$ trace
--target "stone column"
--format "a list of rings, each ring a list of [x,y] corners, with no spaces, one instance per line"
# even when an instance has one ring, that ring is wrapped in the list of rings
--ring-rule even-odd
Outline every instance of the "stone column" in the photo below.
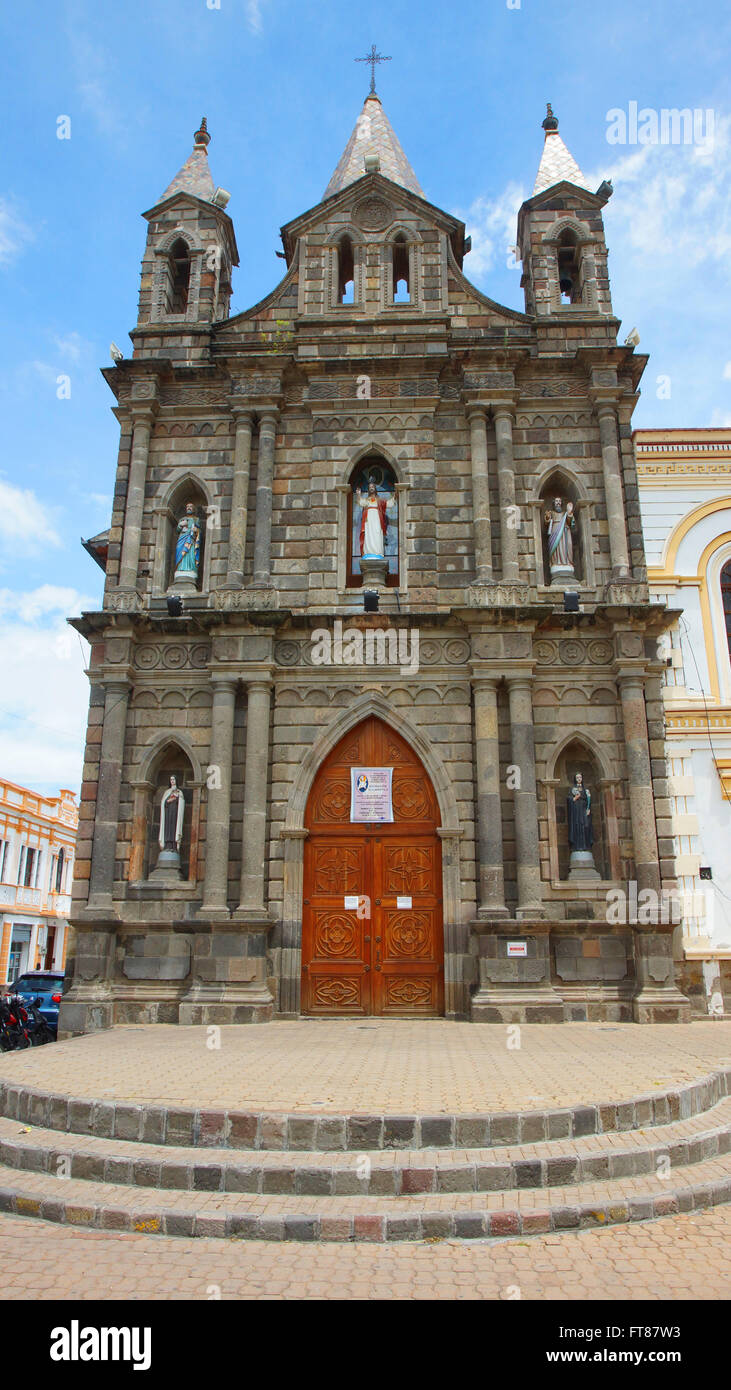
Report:
[[[513,790],[515,813],[515,832],[518,898],[517,917],[542,916],[538,818],[537,811],[535,766],[535,748],[532,703],[532,679],[527,676],[508,678],[511,736],[511,760],[519,775],[519,785]]]
[[[513,411],[509,405],[497,404],[494,409],[497,452],[503,580],[517,582],[519,578],[518,545],[518,519],[515,498],[515,474],[512,431]]]
[[[254,586],[267,587],[271,582],[271,550],[272,498],[276,425],[278,410],[273,408],[261,412],[259,426],[258,468],[256,499],[254,556]]]
[[[625,514],[615,408],[612,404],[599,402],[597,407],[602,455],[604,486],[606,500],[612,570],[612,577],[616,579],[629,578],[630,571]]]
[[[478,828],[479,882],[479,916],[505,916],[503,853],[498,732],[497,680],[480,678],[473,681],[474,693]]]
[[[650,888],[659,893],[661,886],[650,756],[645,704],[643,678],[639,673],[620,675],[619,682],[623,718],[626,756],[628,771],[629,795],[638,889]]]
[[[265,891],[267,803],[271,682],[264,680],[251,680],[248,685],[242,851],[241,886],[241,899],[236,916],[259,921],[266,914]]]
[[[467,411],[470,428],[473,501],[473,522],[475,553],[476,583],[486,583],[492,580],[492,555],[490,521],[486,412],[485,407],[472,405]]]
[[[236,428],[235,435],[234,465],[227,574],[227,586],[232,587],[242,586],[243,580],[246,536],[253,417],[251,411],[243,409],[239,406],[232,406]]]
[[[205,868],[203,900],[199,915],[209,917],[213,914],[227,914],[227,894],[234,716],[237,681],[231,676],[213,676],[212,728],[210,758],[213,785],[209,787],[207,811]]]
[[[119,579],[119,588],[134,590],[137,585],[139,559],[144,507],[149,447],[156,406],[153,401],[144,406],[134,405],[133,410],[133,429]]]
[[[113,910],[112,897],[116,851],[122,767],[128,705],[132,686],[128,680],[112,679],[105,683],[104,711],[90,873],[88,909],[96,913],[111,914]]]

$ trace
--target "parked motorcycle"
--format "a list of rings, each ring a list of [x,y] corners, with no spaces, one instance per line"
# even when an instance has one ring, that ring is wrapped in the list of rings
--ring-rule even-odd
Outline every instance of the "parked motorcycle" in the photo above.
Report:
[[[11,996],[6,996],[0,1000],[0,1050],[5,1051],[22,1049],[32,1046],[30,1033],[27,1027],[28,1015],[26,1009],[18,998]]]

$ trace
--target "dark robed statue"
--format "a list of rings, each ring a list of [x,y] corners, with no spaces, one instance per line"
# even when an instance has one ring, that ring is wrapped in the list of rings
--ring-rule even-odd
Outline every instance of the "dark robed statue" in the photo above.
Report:
[[[593,844],[593,833],[590,790],[584,786],[582,772],[577,772],[567,798],[568,841],[573,851],[590,851]]]

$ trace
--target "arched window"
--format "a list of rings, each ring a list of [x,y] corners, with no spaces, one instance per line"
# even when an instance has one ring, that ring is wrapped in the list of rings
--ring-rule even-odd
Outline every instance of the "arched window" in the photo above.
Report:
[[[410,261],[408,241],[403,233],[399,233],[394,240],[392,247],[392,291],[394,304],[411,302],[410,281]]]
[[[371,482],[375,487],[375,494],[386,506],[381,509],[386,523],[386,530],[383,542],[383,551],[386,564],[386,586],[399,587],[399,539],[398,494],[396,490],[396,477],[390,465],[378,454],[372,454],[360,460],[351,473],[348,500],[348,544],[347,583],[349,587],[361,587],[363,583],[360,560],[361,556],[361,537],[364,532],[363,509],[358,503],[356,494],[367,497]]]
[[[722,569],[720,578],[722,603],[725,621],[727,642],[730,658],[731,656],[731,560],[727,560]]]
[[[169,307],[168,312],[172,314],[185,314],[187,310],[190,283],[191,263],[189,249],[183,238],[178,238],[173,245],[169,254],[168,264],[169,270]]]
[[[581,271],[581,259],[576,235],[568,226],[562,233],[558,241],[557,252],[559,286],[561,303],[565,305],[577,304],[582,302]]]
[[[354,250],[352,241],[349,236],[345,235],[340,240],[337,251],[337,282],[336,303],[341,304],[354,304]]]

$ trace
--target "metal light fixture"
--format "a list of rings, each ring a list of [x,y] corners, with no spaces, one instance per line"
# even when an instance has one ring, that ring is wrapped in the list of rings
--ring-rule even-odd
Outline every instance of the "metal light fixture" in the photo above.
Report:
[[[378,591],[364,590],[364,612],[379,612],[379,596]]]
[[[169,616],[176,618],[182,616],[183,610],[183,602],[181,596],[174,594],[167,597],[167,607]]]

